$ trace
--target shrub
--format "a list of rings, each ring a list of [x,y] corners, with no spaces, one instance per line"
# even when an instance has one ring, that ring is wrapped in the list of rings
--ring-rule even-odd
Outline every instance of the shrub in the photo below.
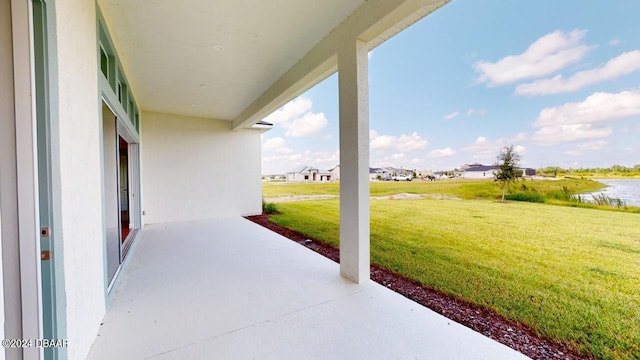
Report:
[[[518,201],[522,201],[536,203],[544,203],[545,201],[545,197],[541,194],[535,192],[523,191],[524,192],[519,192],[512,194],[507,195],[506,198],[507,200]]]
[[[276,206],[274,203],[266,203],[263,199],[262,203],[262,207],[263,213],[268,214],[273,214],[278,213]]]
[[[572,195],[565,190],[563,188],[563,191],[551,191],[547,193],[547,197],[553,199],[555,199],[565,201],[572,201]]]
[[[621,208],[625,207],[626,205],[625,201],[620,199],[621,198],[616,198],[608,197],[607,195],[603,194],[595,194],[597,195],[593,195],[593,200],[595,204],[606,206]]]

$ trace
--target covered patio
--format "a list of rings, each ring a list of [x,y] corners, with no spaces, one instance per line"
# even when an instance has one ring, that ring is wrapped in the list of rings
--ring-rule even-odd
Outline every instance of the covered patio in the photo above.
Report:
[[[339,275],[338,264],[273,232],[240,217],[148,225],[144,230],[114,291],[110,308],[106,314],[90,353],[89,359],[316,359],[525,359],[524,355],[448,319],[374,282],[356,284]]]
[[[2,264],[0,313],[4,338],[67,340],[68,348],[1,348],[0,356],[9,359],[123,359],[274,358],[371,358],[494,359],[523,358],[519,354],[370,281],[368,52],[446,4],[450,0],[417,0],[231,1],[13,0],[2,3],[0,14],[0,115],[0,166],[0,235]],[[335,72],[338,76],[340,192],[340,265],[241,218],[261,213],[261,134],[272,126],[261,120]]]

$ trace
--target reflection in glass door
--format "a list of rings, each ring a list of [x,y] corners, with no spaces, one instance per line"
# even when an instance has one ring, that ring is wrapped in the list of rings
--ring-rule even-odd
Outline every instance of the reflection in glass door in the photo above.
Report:
[[[139,145],[123,120],[116,115],[104,101],[102,110],[103,126],[103,177],[104,213],[106,244],[106,268],[109,287],[111,285],[135,237],[137,231],[141,226],[141,216],[139,198],[138,194],[140,189],[139,172]]]
[[[129,145],[125,139],[119,136],[119,185],[120,223],[120,238],[122,243],[124,243],[130,233],[131,228],[129,204],[129,189],[130,187],[128,166],[129,168],[129,160],[128,149]]]
[[[117,124],[117,120],[115,114],[103,103],[102,111],[103,115],[103,164],[104,216],[106,235],[107,271],[108,281],[110,284],[118,269],[120,264],[120,244],[119,225],[118,182],[117,171],[118,167]]]

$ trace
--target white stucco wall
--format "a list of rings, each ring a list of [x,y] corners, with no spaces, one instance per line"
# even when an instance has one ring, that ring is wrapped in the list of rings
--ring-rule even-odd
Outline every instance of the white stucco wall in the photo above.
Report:
[[[2,266],[0,266],[0,336],[2,339],[6,339],[4,328],[5,320],[4,311],[5,313],[4,302],[4,287]],[[0,259],[2,259],[2,225],[1,227],[2,221],[1,211],[0,214]],[[3,346],[0,350],[0,358],[5,359],[6,357],[5,353],[5,349]]]
[[[11,33],[11,10],[9,1],[2,1],[0,5],[0,46],[3,50],[0,54],[0,338],[5,339],[5,299],[4,273],[3,268],[10,265],[3,257],[2,249],[5,245],[3,238],[2,213],[7,210],[7,218],[10,207],[3,204],[3,195],[8,194],[15,191],[15,181],[10,182],[9,174],[13,174],[15,170],[11,171],[10,167],[15,161],[15,155],[12,149],[14,145],[11,138],[15,132],[12,125],[14,120],[13,105],[13,80],[11,74],[13,75]],[[0,359],[6,359],[5,347],[0,347]],[[17,264],[10,264],[15,268]],[[10,258],[16,258],[15,254]]]
[[[332,180],[336,181],[340,179],[340,167],[338,164],[337,166],[330,170],[330,171],[332,174]]]
[[[4,302],[4,287],[2,266],[0,266],[0,336],[2,339],[6,339],[4,328],[5,320],[4,311],[5,313]],[[0,259],[2,259],[2,248],[1,243],[2,245],[2,217],[0,211]],[[5,350],[3,346],[0,350],[0,358],[5,358]]]
[[[463,176],[464,178],[473,179],[492,179],[494,176],[494,171],[492,170],[489,170],[485,171],[465,171],[463,172]]]
[[[309,181],[309,179],[305,180],[305,175],[311,176],[308,173],[302,174],[298,172],[294,172],[292,173],[288,173],[286,174],[287,178],[287,181]]]
[[[16,143],[14,81],[11,6],[11,1],[0,1],[0,52],[0,290],[0,334],[3,338],[20,338],[22,333],[21,300],[19,235],[18,222]],[[19,349],[6,349],[0,348],[0,359],[21,359],[24,353]]]
[[[261,213],[261,169],[260,132],[255,130],[231,131],[229,122],[215,120],[145,112],[142,117],[141,135],[143,184],[142,189],[144,196],[143,210],[145,214],[145,224],[153,223],[256,214]]]
[[[64,245],[64,274],[65,278],[67,335],[70,345],[68,351],[69,359],[85,359],[94,340],[105,310],[102,203],[101,185],[101,127],[100,116],[101,108],[98,97],[98,74],[96,32],[96,10],[94,1],[80,0],[56,1],[58,71],[60,179],[61,189],[61,222]]]

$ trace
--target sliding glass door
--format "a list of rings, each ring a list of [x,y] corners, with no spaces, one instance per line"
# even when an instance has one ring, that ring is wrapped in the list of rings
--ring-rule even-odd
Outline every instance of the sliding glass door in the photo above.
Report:
[[[108,282],[110,283],[116,274],[121,262],[120,222],[119,218],[118,189],[118,150],[116,118],[115,115],[104,103],[102,108],[103,116],[103,191],[104,197],[103,201],[106,238],[106,254]]]
[[[103,102],[102,114],[103,122],[103,177],[104,211],[106,242],[106,258],[108,283],[112,283],[130,247],[141,224],[139,197],[139,176],[138,145],[114,112]]]

